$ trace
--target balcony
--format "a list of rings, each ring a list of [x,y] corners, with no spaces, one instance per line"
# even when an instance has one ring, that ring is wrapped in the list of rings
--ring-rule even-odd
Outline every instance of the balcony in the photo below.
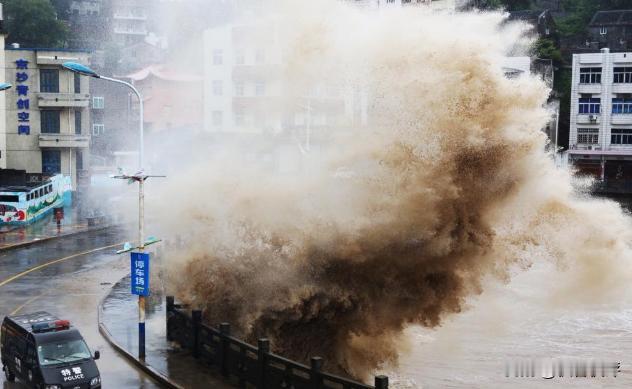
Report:
[[[632,93],[632,84],[630,83],[617,83],[612,85],[612,93],[617,94],[623,93],[627,94]]]
[[[144,36],[148,34],[147,30],[143,28],[130,28],[116,27],[114,28],[114,32],[115,34],[128,35],[140,35]]]
[[[579,84],[578,87],[578,93],[583,94],[600,94],[602,91],[602,84],[598,83],[600,84]]]
[[[600,115],[596,114],[581,114],[577,115],[577,124],[598,124],[600,123],[601,119]]]
[[[632,114],[613,114],[611,118],[611,123],[613,124],[617,124],[628,125],[632,124]]]
[[[40,108],[59,107],[65,107],[84,108],[89,106],[90,100],[90,94],[60,93],[38,93],[38,105]]]
[[[39,148],[88,148],[90,141],[90,137],[87,135],[63,134],[39,134]]]
[[[146,15],[127,13],[116,13],[113,15],[114,19],[123,20],[138,20],[143,21],[147,20],[147,16]]]

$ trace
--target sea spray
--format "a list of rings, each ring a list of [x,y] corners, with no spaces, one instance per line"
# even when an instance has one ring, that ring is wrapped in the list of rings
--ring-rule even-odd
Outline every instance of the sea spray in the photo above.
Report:
[[[461,312],[467,297],[482,290],[481,278],[491,274],[506,279],[508,267],[516,263],[526,267],[535,260],[553,260],[574,270],[581,284],[569,284],[567,290],[580,290],[598,299],[606,286],[622,285],[629,277],[629,271],[609,272],[607,267],[614,258],[630,261],[631,222],[613,203],[576,198],[568,172],[556,170],[545,150],[546,136],[540,131],[550,116],[545,106],[549,90],[537,77],[506,78],[501,67],[503,56],[517,53],[529,45],[524,24],[507,24],[502,13],[437,14],[415,7],[370,12],[339,1],[293,1],[270,4],[284,49],[283,93],[278,102],[280,110],[322,80],[366,94],[367,120],[352,131],[345,127],[328,129],[329,146],[320,151],[317,165],[299,174],[279,174],[243,162],[244,148],[225,144],[217,154],[198,156],[197,163],[172,175],[162,189],[163,225],[168,225],[170,234],[187,234],[187,248],[169,254],[171,292],[203,310],[209,323],[231,322],[236,334],[252,342],[263,335],[271,339],[274,352],[303,361],[314,355],[325,356],[326,369],[364,378],[386,363],[396,364],[402,330],[409,325],[438,326],[446,315]]]

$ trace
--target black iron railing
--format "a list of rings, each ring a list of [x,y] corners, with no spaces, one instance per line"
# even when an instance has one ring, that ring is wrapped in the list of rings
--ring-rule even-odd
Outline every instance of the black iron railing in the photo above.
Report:
[[[221,323],[218,329],[202,324],[202,312],[196,309],[190,312],[181,305],[175,304],[174,296],[167,296],[167,338],[192,351],[193,356],[209,364],[216,366],[224,377],[236,380],[241,388],[254,387],[258,389],[279,388],[310,389],[388,389],[388,376],[376,376],[374,386],[364,384],[342,377],[322,372],[323,360],[319,357],[312,357],[309,366],[292,361],[270,352],[270,341],[264,338],[258,340],[257,347],[242,341],[230,335],[230,323]]]

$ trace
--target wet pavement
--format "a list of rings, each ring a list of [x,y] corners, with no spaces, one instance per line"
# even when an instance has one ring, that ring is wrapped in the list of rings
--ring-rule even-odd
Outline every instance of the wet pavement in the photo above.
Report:
[[[153,295],[148,298],[147,302],[146,335],[146,363],[176,383],[186,388],[212,388],[216,389],[233,388],[222,381],[216,372],[203,365],[193,357],[185,350],[180,350],[166,340],[166,315],[165,296],[159,292],[160,288],[155,285],[151,287]],[[130,294],[130,285],[129,278],[125,278],[121,283],[117,284],[104,302],[102,320],[118,344],[134,355],[138,355],[137,306],[137,297]]]
[[[13,313],[27,313],[45,309],[61,318],[70,320],[73,325],[80,330],[90,348],[101,352],[101,359],[97,361],[103,382],[103,388],[159,388],[157,384],[116,352],[103,338],[98,332],[97,319],[97,307],[101,299],[110,289],[113,284],[129,273],[129,257],[124,255],[118,256],[113,254],[120,243],[129,235],[120,230],[111,229],[89,232],[10,251],[0,252],[0,317]],[[22,384],[4,382],[4,374],[0,374],[0,388],[9,389],[25,388]]]
[[[85,217],[81,217],[78,209],[73,207],[66,207],[64,210],[64,218],[58,227],[52,211],[41,219],[31,224],[24,226],[0,226],[0,249],[19,244],[72,233],[88,230],[89,226]]]

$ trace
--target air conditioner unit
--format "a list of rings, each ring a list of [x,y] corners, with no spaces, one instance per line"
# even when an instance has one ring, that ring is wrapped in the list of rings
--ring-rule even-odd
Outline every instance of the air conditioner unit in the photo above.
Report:
[[[598,117],[597,115],[592,114],[590,115],[589,116],[589,120],[592,122],[596,122]]]

